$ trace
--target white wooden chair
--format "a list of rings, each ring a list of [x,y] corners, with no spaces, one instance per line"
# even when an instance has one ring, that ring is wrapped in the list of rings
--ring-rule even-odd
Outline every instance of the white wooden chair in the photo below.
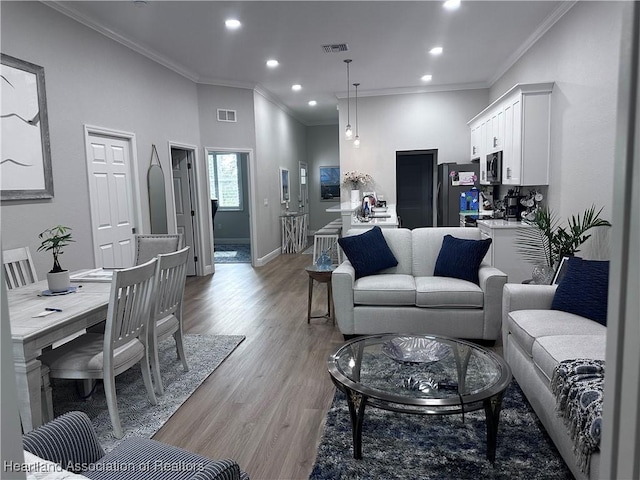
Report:
[[[151,404],[156,405],[156,400],[151,379],[148,344],[148,331],[155,285],[155,273],[157,260],[153,259],[147,263],[126,269],[114,271],[104,334],[89,332],[61,346],[43,354],[40,360],[50,368],[50,377],[82,380],[87,379],[103,379],[107,404],[114,432],[115,438],[122,438],[123,434],[118,412],[115,385],[115,377],[140,362],[145,387]]]
[[[151,325],[149,332],[150,338],[151,365],[155,382],[155,390],[158,395],[163,395],[164,391],[160,371],[158,355],[158,343],[172,335],[175,340],[178,357],[182,360],[184,371],[188,371],[189,369],[184,349],[182,311],[189,247],[183,249],[173,253],[158,255],[157,260],[155,279],[156,284]]]
[[[11,289],[27,285],[38,281],[37,274],[33,264],[32,258],[28,247],[21,247],[15,249],[3,250],[3,267],[5,271],[5,276],[7,288]]]
[[[37,275],[28,246],[14,249],[3,250],[2,255],[6,284],[8,289],[16,288],[37,282],[38,280]],[[42,364],[41,368],[42,386],[41,390],[43,411],[42,412],[43,420],[47,421],[53,419],[52,396],[51,387],[49,381],[49,368]]]
[[[148,261],[154,258],[159,254],[172,253],[182,248],[182,234],[136,234],[134,238],[135,240],[135,261],[134,265],[139,265]]]

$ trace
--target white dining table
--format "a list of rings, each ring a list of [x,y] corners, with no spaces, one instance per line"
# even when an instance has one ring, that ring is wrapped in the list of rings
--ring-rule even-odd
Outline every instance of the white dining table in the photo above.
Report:
[[[24,433],[42,424],[41,380],[41,363],[38,358],[43,350],[66,338],[106,319],[111,287],[111,282],[80,282],[71,284],[77,288],[75,292],[63,295],[46,296],[42,294],[47,288],[46,280],[7,291],[14,361],[17,383],[20,414]],[[39,314],[45,312],[47,308],[59,310],[45,316],[35,317]]]

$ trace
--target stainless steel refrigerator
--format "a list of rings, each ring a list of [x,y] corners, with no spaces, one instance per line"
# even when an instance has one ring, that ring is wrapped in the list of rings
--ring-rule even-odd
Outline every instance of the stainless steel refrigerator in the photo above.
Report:
[[[451,172],[474,172],[477,178],[479,174],[479,163],[460,164],[449,163],[438,164],[437,185],[437,190],[434,198],[436,202],[437,220],[436,226],[460,226],[459,214],[460,208],[460,196],[462,192],[468,191],[474,186],[470,185],[458,186],[453,186],[450,177]],[[476,181],[476,187],[479,182]]]

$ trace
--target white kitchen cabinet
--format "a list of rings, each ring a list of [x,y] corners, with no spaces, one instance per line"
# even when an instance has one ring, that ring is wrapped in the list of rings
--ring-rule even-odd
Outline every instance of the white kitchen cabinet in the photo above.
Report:
[[[486,154],[494,153],[503,149],[505,129],[505,124],[504,119],[505,119],[503,106],[501,104],[489,114],[486,121],[487,128],[486,129],[485,146]]]
[[[523,261],[517,250],[517,233],[519,228],[532,228],[517,221],[493,220],[478,220],[477,223],[482,238],[492,238],[491,246],[485,258],[493,266],[507,274],[508,278],[507,283],[520,283],[525,280],[530,279],[533,266],[527,262]]]
[[[481,154],[481,145],[482,141],[481,132],[481,126],[479,122],[477,124],[471,125],[470,129],[471,131],[471,139],[470,160],[479,159]]]
[[[468,122],[469,127],[480,125],[481,142],[484,146],[480,152],[480,184],[486,184],[486,166],[483,161],[487,154],[502,150],[502,184],[524,186],[549,184],[550,140],[550,102],[553,83],[541,83],[539,84],[518,84],[511,89]]]

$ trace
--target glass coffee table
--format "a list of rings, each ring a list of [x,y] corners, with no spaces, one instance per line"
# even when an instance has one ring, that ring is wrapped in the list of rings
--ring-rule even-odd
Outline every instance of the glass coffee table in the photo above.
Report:
[[[395,412],[425,415],[440,415],[463,414],[484,408],[486,418],[487,438],[487,458],[493,463],[495,458],[498,424],[503,396],[513,377],[508,364],[496,354],[471,342],[440,336],[422,335],[394,335],[388,334],[361,337],[346,343],[328,358],[328,370],[335,385],[346,394],[352,425],[354,459],[362,459],[362,430],[366,405]]]

